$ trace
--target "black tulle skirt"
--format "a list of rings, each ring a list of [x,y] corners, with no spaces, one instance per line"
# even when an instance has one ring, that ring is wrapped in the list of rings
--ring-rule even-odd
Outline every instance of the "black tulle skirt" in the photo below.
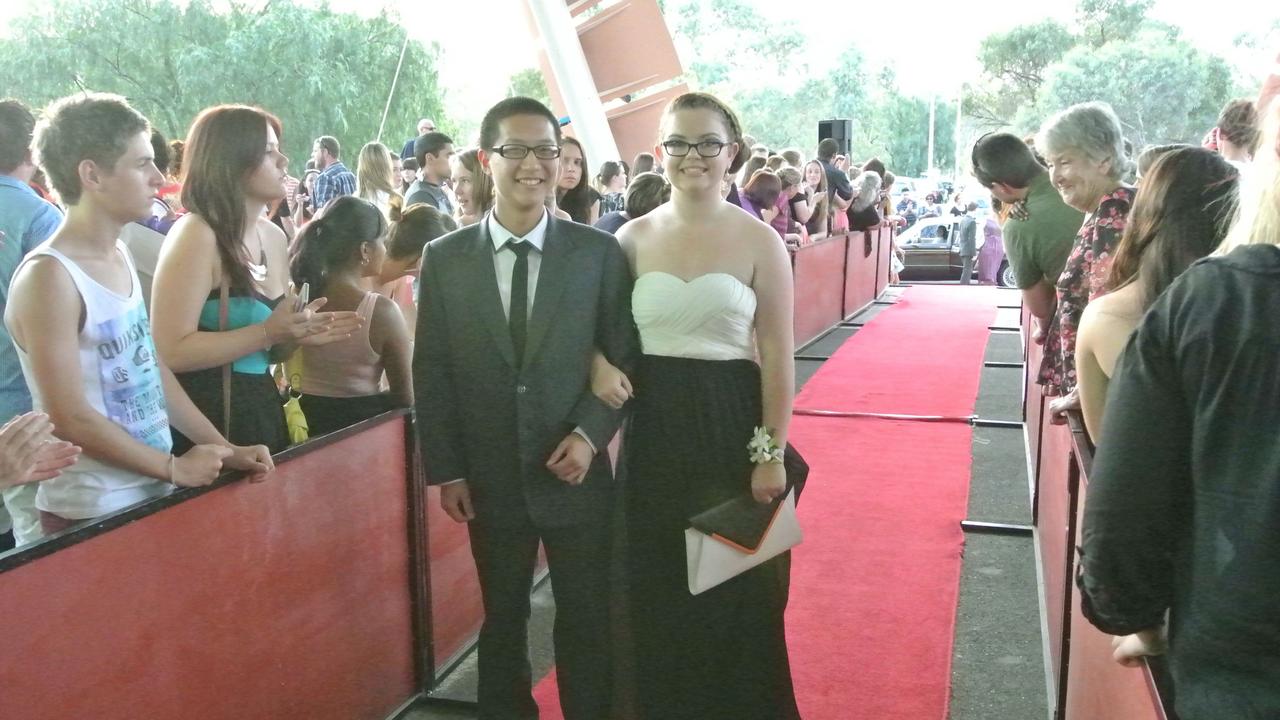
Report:
[[[635,376],[636,402],[625,438],[628,587],[638,695],[643,717],[649,720],[787,720],[799,717],[792,686],[783,620],[788,557],[779,557],[696,597],[688,591],[684,532],[689,517],[750,490],[751,465],[746,447],[761,416],[760,368],[751,361],[708,361],[645,355]]]

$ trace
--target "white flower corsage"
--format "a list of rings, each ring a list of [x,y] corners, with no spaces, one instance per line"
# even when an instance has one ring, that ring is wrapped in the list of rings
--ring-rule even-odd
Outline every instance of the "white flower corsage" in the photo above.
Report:
[[[771,433],[769,428],[761,426],[754,429],[754,434],[747,447],[750,453],[750,461],[755,464],[783,464],[783,449],[778,446]]]

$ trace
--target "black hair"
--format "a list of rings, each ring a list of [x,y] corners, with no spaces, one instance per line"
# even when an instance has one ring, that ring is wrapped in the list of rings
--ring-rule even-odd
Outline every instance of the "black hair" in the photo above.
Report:
[[[367,200],[350,195],[337,197],[303,228],[298,238],[299,251],[289,266],[294,285],[309,283],[314,297],[323,295],[328,276],[352,263],[361,244],[375,241],[387,232],[387,222],[381,210]]]
[[[152,146],[154,158],[153,162],[158,170],[163,174],[168,172],[170,164],[170,150],[168,142],[162,133],[158,130],[153,129],[151,135],[150,141]]]
[[[558,118],[542,102],[528,97],[518,96],[505,99],[497,103],[487,111],[481,123],[479,138],[480,142],[479,149],[490,152],[499,138],[501,121],[517,115],[532,115],[544,117],[551,124],[557,144],[563,139]]]
[[[453,140],[444,133],[433,131],[420,136],[414,141],[414,155],[419,167],[425,167],[425,158],[427,154],[437,155],[447,145],[453,145]]]
[[[819,142],[817,150],[817,156],[819,160],[829,162],[832,160],[839,151],[840,147],[839,141],[833,138],[826,138]]]
[[[427,203],[416,203],[403,210],[400,220],[392,225],[387,246],[388,257],[396,260],[415,259],[421,256],[425,245],[433,240],[457,229],[457,224],[453,218]]]
[[[14,171],[28,159],[31,148],[33,133],[36,122],[34,115],[27,106],[20,101],[12,98],[0,99],[0,172],[7,173]]]
[[[1022,139],[1010,133],[990,133],[978,139],[971,152],[972,173],[982,186],[989,189],[998,182],[1017,189],[1027,188],[1038,177],[1046,172],[1033,149]]]

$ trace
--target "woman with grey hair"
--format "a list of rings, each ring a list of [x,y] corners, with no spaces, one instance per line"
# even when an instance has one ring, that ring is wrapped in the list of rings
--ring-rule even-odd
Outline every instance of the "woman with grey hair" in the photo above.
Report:
[[[1134,197],[1135,189],[1123,182],[1130,165],[1119,120],[1110,106],[1099,101],[1072,106],[1045,122],[1036,137],[1035,145],[1049,164],[1052,182],[1068,205],[1087,214],[1064,269],[1057,282],[1057,310],[1046,335],[1044,356],[1038,380],[1049,396],[1061,396],[1049,406],[1057,422],[1065,410],[1079,407],[1076,386],[1075,350],[1077,331],[1084,309],[1090,301],[1106,292],[1106,282],[1115,252],[1125,228]]]

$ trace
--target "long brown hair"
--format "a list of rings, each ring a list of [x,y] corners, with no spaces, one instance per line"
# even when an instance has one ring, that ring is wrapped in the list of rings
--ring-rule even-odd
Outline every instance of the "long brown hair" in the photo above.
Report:
[[[1143,304],[1146,308],[1194,261],[1210,254],[1225,238],[1234,207],[1238,176],[1236,168],[1216,153],[1199,147],[1185,146],[1161,155],[1152,166],[1137,195],[1110,271],[1108,286],[1113,290],[1133,281],[1140,274],[1143,287]]]
[[[588,224],[590,209],[592,204],[588,162],[582,145],[577,139],[566,136],[562,140],[562,145],[574,145],[578,150],[581,157],[581,170],[578,184],[567,190],[558,190],[557,199],[557,206],[569,214],[576,222]]]
[[[246,222],[243,184],[262,161],[267,141],[267,127],[271,127],[282,142],[282,126],[278,118],[262,109],[243,105],[221,105],[208,108],[201,112],[193,123],[185,142],[181,200],[188,211],[201,217],[213,230],[224,273],[230,278],[232,288],[252,288],[252,278],[247,265],[253,260],[246,256],[241,239]]]
[[[494,206],[495,194],[493,179],[484,169],[478,158],[478,151],[475,147],[464,151],[457,156],[458,160],[471,175],[472,199],[473,208],[477,216],[482,216]]]

